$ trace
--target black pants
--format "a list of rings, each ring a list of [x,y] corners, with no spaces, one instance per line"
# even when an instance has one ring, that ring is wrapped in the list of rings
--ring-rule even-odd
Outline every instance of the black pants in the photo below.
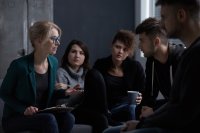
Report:
[[[70,133],[74,123],[74,117],[71,113],[67,112],[56,113],[55,114],[51,113],[41,113],[30,116],[19,115],[10,117],[11,118],[3,118],[2,121],[3,128],[5,132],[6,133],[14,133],[24,131],[34,131],[42,133]]]
[[[76,121],[76,123],[80,123],[87,124],[91,125],[93,129],[93,133],[102,133],[102,131],[108,127],[108,123],[106,115],[107,115],[107,105],[106,92],[106,88],[104,80],[102,75],[97,70],[93,69],[92,69],[88,71],[85,78],[84,95],[84,99],[82,103],[74,110],[71,112],[75,115]]]

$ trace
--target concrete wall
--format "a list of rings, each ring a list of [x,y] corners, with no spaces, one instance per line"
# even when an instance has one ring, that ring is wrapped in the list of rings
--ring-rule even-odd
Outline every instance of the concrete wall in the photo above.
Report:
[[[0,0],[0,80],[2,80],[10,63],[13,59],[17,58],[24,54],[30,53],[32,50],[27,34],[27,30],[30,25],[35,21],[40,20],[53,20],[53,0]]]
[[[58,49],[56,56],[58,57],[59,61],[63,55],[68,43],[73,39],[77,39],[81,40],[86,43],[89,49],[90,55],[90,60],[91,66],[97,58],[108,56],[111,52],[111,42],[115,33],[120,29],[134,30],[135,25],[134,0],[89,0],[54,0],[54,21],[62,28],[63,32],[61,39],[61,45]]]

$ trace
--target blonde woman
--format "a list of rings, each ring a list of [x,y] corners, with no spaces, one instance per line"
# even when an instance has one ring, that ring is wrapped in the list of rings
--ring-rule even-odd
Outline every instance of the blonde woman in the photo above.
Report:
[[[55,84],[57,65],[57,59],[53,55],[55,54],[60,43],[61,29],[57,25],[52,22],[46,21],[38,21],[33,24],[29,29],[30,40],[34,49],[34,51],[30,54],[15,60],[11,63],[9,67],[0,89],[0,95],[4,102],[4,110],[2,122],[3,128],[5,132],[15,132],[26,131],[28,130],[46,133],[70,133],[74,123],[74,118],[72,114],[68,112],[46,113],[36,113],[40,110],[53,105],[53,99],[57,97],[65,96],[66,92],[64,91],[58,91],[54,88]]]

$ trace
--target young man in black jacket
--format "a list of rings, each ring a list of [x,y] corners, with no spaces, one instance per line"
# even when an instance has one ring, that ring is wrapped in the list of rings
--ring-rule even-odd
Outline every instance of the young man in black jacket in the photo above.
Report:
[[[159,20],[158,20],[154,18],[148,18],[136,27],[136,34],[139,34],[139,47],[144,54],[145,57],[147,57],[145,73],[146,73],[146,80],[145,89],[143,93],[142,107],[140,117],[145,117],[153,113],[153,110],[157,109],[168,101],[169,95],[173,81],[173,80],[180,57],[184,50],[184,45],[182,44],[174,45],[176,44],[170,44],[168,41],[167,35],[165,30],[162,26]],[[158,99],[159,92],[163,97],[159,99]]]
[[[130,121],[122,128],[123,132],[134,133],[187,133],[198,132],[199,128],[200,112],[200,105],[198,99],[200,92],[200,84],[199,80],[200,76],[200,22],[200,0],[157,0],[156,5],[161,5],[161,15],[162,21],[169,37],[178,37],[186,45],[186,49],[183,53],[177,68],[175,76],[173,82],[172,88],[168,102],[164,105],[158,109],[151,115],[145,118],[140,121]]]

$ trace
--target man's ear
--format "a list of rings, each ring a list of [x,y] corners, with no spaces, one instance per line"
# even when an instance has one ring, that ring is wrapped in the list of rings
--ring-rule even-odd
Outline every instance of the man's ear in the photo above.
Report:
[[[154,40],[154,45],[156,46],[160,45],[161,40],[160,39],[159,37],[155,37]]]
[[[177,19],[181,22],[185,21],[187,17],[187,15],[186,11],[182,8],[180,9],[178,9],[177,14]]]

